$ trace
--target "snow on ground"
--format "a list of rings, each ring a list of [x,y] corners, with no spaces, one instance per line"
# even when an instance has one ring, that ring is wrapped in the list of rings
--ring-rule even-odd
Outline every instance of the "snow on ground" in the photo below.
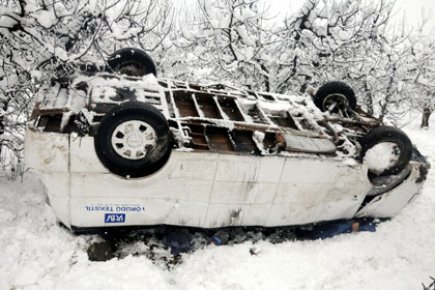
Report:
[[[330,239],[311,241],[290,241],[279,244],[273,244],[263,241],[254,244],[250,242],[231,246],[209,246],[190,254],[183,255],[183,262],[170,270],[158,263],[154,263],[143,255],[110,260],[106,262],[90,262],[86,253],[87,245],[94,236],[75,236],[59,226],[51,209],[46,203],[43,185],[32,175],[26,176],[22,182],[13,182],[0,178],[0,289],[201,289],[409,289],[422,289],[421,283],[429,284],[431,275],[435,276],[435,255],[433,248],[435,241],[435,170],[431,170],[422,195],[393,220],[380,224],[376,233],[363,232],[338,236]],[[431,163],[435,165],[435,147],[432,140],[435,135],[435,120],[429,130],[420,130],[417,124],[408,126],[405,130]],[[251,256],[250,249],[254,247],[259,254]]]

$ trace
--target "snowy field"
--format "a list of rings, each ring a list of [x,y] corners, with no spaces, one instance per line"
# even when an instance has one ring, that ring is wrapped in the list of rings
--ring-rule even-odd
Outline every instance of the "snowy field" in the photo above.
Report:
[[[311,241],[290,241],[278,244],[262,241],[254,244],[250,242],[231,246],[208,246],[189,254],[184,254],[181,263],[170,270],[162,263],[154,263],[143,255],[136,256],[130,255],[122,259],[115,259],[105,262],[89,262],[86,249],[93,236],[75,236],[56,224],[56,219],[50,207],[46,204],[43,185],[32,175],[27,175],[22,182],[12,182],[0,177],[0,289],[205,289],[414,289],[423,289],[422,283],[428,285],[435,274],[435,170],[431,170],[422,195],[393,220],[380,224],[376,233],[364,232],[337,236],[331,239]],[[405,130],[424,155],[428,156],[430,162],[435,165],[435,120],[429,130],[420,130],[417,123],[408,126]],[[130,246],[140,251],[145,245],[136,243]],[[258,255],[251,255],[250,251],[254,246]]]

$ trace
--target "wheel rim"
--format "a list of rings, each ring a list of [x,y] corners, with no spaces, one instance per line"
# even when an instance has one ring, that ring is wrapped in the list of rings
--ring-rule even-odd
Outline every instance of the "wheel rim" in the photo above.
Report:
[[[135,160],[143,159],[147,154],[151,150],[155,147],[157,139],[155,131],[151,125],[143,121],[136,120],[132,120],[121,123],[117,126],[113,132],[111,139],[113,149],[114,149],[117,154],[126,159]]]
[[[331,94],[326,96],[323,101],[322,105],[325,111],[335,112],[342,111],[346,110],[349,106],[349,102],[345,95],[336,93],[335,94]]]

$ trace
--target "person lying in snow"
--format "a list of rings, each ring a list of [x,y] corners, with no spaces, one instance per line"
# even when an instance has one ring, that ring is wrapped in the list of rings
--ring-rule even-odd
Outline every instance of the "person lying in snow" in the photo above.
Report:
[[[324,239],[333,237],[337,235],[348,233],[357,232],[375,232],[377,224],[381,221],[370,219],[357,219],[355,220],[339,220],[328,222],[326,222],[314,225],[307,230],[303,229],[296,229],[296,236],[303,239]]]

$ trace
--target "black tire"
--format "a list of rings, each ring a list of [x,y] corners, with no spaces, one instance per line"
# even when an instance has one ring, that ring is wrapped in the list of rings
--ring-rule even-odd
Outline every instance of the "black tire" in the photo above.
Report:
[[[156,76],[157,76],[155,64],[149,55],[145,52],[139,49],[133,48],[124,48],[114,52],[109,58],[107,62],[110,70],[114,72],[131,76],[143,76],[151,73]]]
[[[316,106],[322,111],[328,111],[329,107],[331,103],[337,103],[337,107],[332,112],[336,112],[341,109],[342,110],[354,110],[356,106],[356,99],[355,94],[352,88],[346,84],[342,82],[336,81],[332,81],[334,82],[329,82],[321,86],[317,91],[313,99]]]
[[[387,142],[396,144],[400,152],[399,153],[398,161],[392,166],[384,171],[380,173],[374,173],[375,175],[380,176],[387,176],[397,174],[406,168],[412,156],[413,148],[412,143],[407,135],[402,130],[392,127],[385,126],[379,127],[373,129],[360,139],[360,143],[362,147],[361,154],[361,161],[363,161],[365,155],[368,150],[378,144]]]
[[[94,140],[95,149],[98,156],[103,165],[113,173],[125,177],[134,178],[147,176],[159,170],[166,162],[169,158],[170,154],[170,132],[167,120],[160,111],[148,104],[137,102],[126,102],[114,108],[105,115],[101,122]],[[124,126],[129,123],[145,124],[146,128],[139,127],[133,134],[128,133],[123,136],[119,136],[115,133],[115,129],[119,133],[120,126]],[[127,155],[122,155],[118,152],[125,146],[121,144],[113,144],[113,138],[122,138],[121,141],[128,143],[129,137],[133,137],[133,143],[137,149],[136,156],[128,149],[130,144],[125,145]],[[156,143],[152,145],[144,145],[143,142],[146,138],[137,136],[145,132],[149,132],[153,137],[151,140]],[[138,156],[139,151],[145,151],[144,156]],[[138,141],[138,137],[143,139]],[[130,157],[127,157],[129,151]],[[154,131],[150,130],[151,127]]]

